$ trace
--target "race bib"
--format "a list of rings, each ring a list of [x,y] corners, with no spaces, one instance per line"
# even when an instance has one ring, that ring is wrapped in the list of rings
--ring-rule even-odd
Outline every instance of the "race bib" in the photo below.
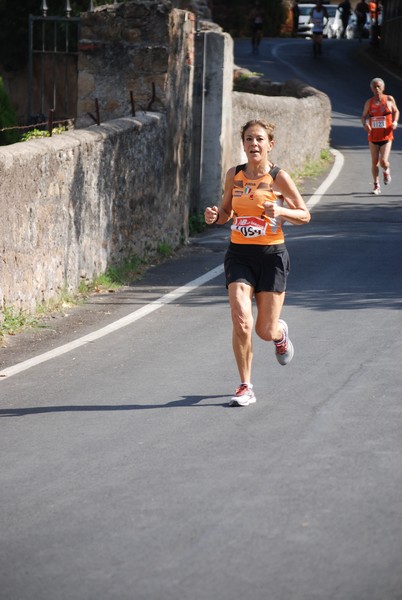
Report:
[[[256,217],[249,217],[237,217],[233,224],[232,223],[231,229],[240,233],[246,238],[250,238],[262,236],[266,234],[267,222],[263,219]]]
[[[385,117],[372,117],[371,120],[371,125],[373,129],[378,129],[376,128],[382,129],[386,127],[386,124]]]

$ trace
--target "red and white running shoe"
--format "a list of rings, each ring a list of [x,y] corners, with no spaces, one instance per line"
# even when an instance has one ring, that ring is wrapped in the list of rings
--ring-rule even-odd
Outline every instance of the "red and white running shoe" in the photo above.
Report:
[[[373,187],[372,194],[377,195],[381,194],[381,190],[380,187],[379,182],[375,182]]]
[[[235,390],[235,395],[231,399],[228,406],[248,406],[248,405],[256,402],[256,398],[253,390],[253,386],[243,383]]]
[[[388,185],[391,181],[391,176],[389,168],[388,169],[383,171],[383,179],[384,185]]]

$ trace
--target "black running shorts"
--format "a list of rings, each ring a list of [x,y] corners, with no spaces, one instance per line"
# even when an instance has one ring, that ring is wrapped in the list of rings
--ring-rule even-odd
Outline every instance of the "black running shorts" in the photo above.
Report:
[[[251,244],[250,245],[230,243],[229,247],[226,253],[224,262],[226,281],[226,286],[234,282],[243,282],[253,287],[255,292],[267,291],[268,292],[284,292],[286,289],[286,284],[290,266],[289,256],[285,244],[267,246]]]
[[[371,143],[380,147],[386,144],[391,141],[393,140],[384,140],[382,141],[371,141]]]

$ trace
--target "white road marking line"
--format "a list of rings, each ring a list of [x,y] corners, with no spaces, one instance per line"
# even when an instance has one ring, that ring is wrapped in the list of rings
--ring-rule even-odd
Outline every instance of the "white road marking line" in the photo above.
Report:
[[[335,158],[334,164],[328,176],[322,183],[316,191],[310,198],[306,203],[307,207],[310,209],[317,205],[328,188],[329,188],[339,175],[342,168],[344,164],[344,157],[342,153],[334,149],[330,148],[330,152]]]
[[[71,351],[116,331],[144,317],[165,305],[173,302],[207,282],[223,273],[224,268],[222,264],[201,276],[153,301],[120,319],[98,330],[52,350],[32,358],[0,371],[0,381],[22,372],[30,368]]]
[[[126,326],[131,324],[157,310],[167,304],[171,303],[204,284],[222,274],[224,270],[223,263],[210,271],[171,292],[166,294],[120,319],[106,326],[87,335],[32,358],[0,371],[0,382],[10,377],[40,364],[69,352],[86,344],[97,340]],[[338,150],[330,149],[331,153],[335,156],[335,161],[330,174],[306,203],[309,209],[315,206],[321,200],[322,196],[339,174],[345,161],[343,156]]]

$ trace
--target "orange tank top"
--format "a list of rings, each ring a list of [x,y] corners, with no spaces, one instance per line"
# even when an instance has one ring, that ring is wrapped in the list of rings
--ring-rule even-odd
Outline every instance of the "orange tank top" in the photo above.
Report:
[[[368,133],[368,140],[372,142],[378,142],[392,140],[394,139],[392,125],[393,119],[393,115],[387,104],[388,97],[384,96],[380,104],[376,104],[374,98],[371,99],[368,112],[370,119],[370,123],[371,129]]]
[[[284,237],[281,220],[268,217],[265,213],[264,202],[268,201],[283,204],[282,200],[276,196],[272,188],[273,178],[269,173],[257,179],[248,179],[242,169],[234,176],[234,186],[232,192],[233,223],[231,227],[231,242],[238,244],[247,244],[270,245],[284,243]]]

